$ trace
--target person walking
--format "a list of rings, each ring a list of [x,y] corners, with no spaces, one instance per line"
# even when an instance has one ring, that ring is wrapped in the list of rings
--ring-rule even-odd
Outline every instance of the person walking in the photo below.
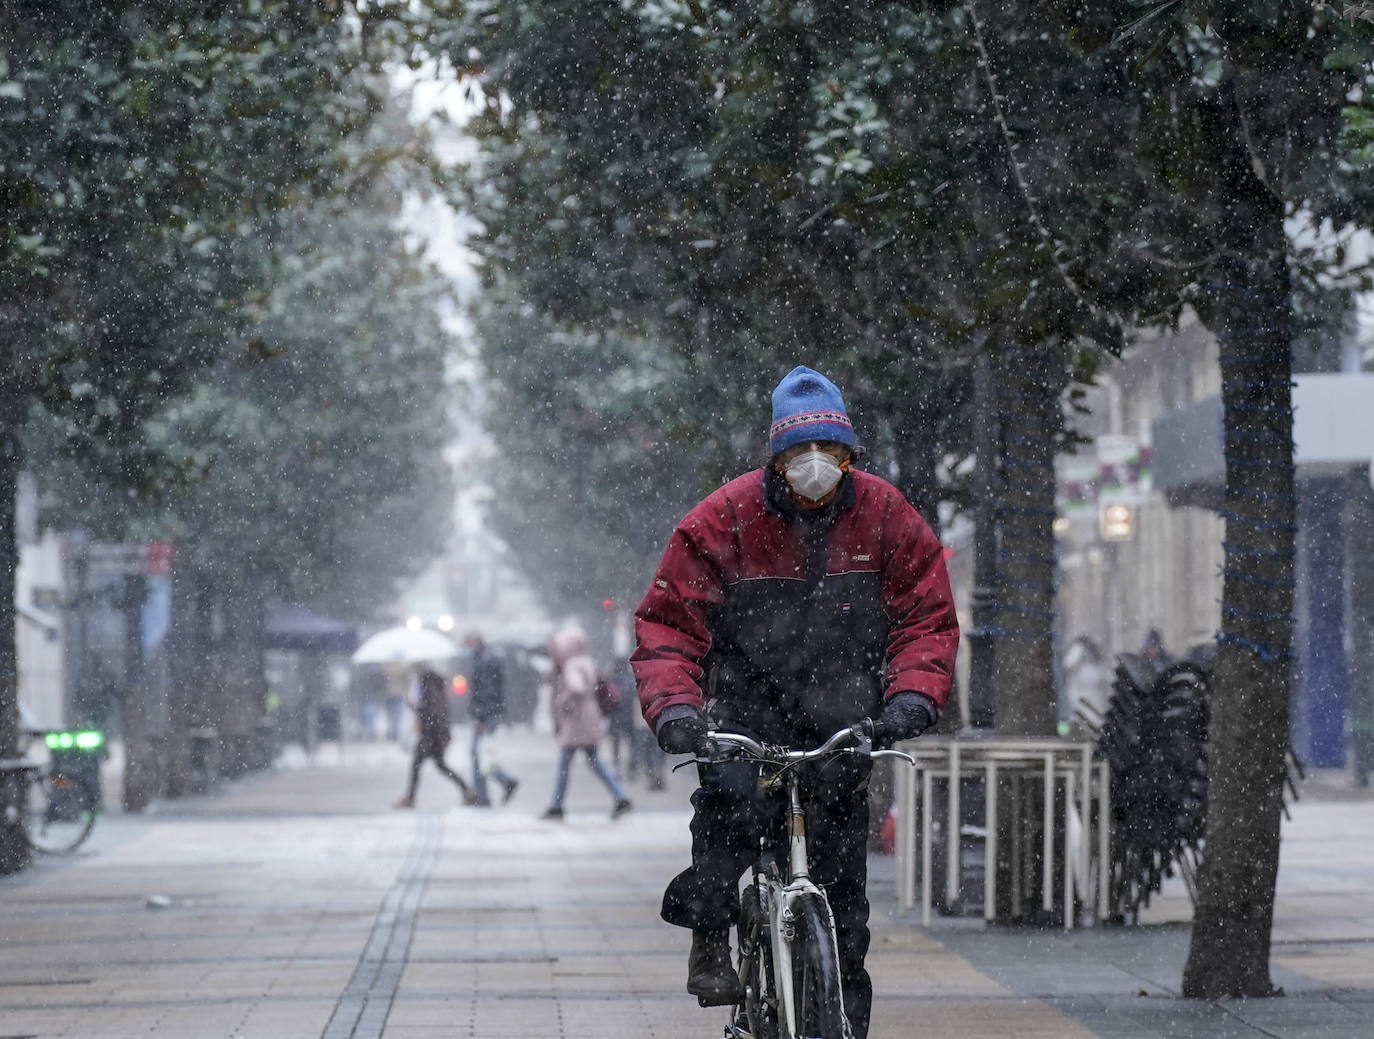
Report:
[[[844,726],[872,722],[877,745],[915,737],[935,722],[949,695],[959,632],[942,546],[923,519],[891,484],[854,468],[855,436],[838,387],[818,372],[799,365],[773,391],[768,464],[715,490],[677,525],[637,612],[634,666],[641,708],[666,753],[709,751],[705,735],[711,726],[788,747],[811,747]],[[693,930],[687,987],[705,1006],[737,1003],[741,995],[727,935],[739,912],[739,879],[757,853],[760,834],[772,819],[758,802],[758,767],[743,762],[699,763],[699,788],[693,795],[691,865],[669,883],[662,902],[663,920]],[[856,1039],[867,1035],[873,987],[863,964],[869,943],[866,871],[868,762],[854,757],[834,759],[805,773],[811,789],[807,826],[813,880],[826,890],[836,923],[845,1011]]]
[[[413,752],[408,786],[405,794],[394,806],[399,809],[414,808],[421,766],[426,759],[432,759],[439,771],[459,788],[464,804],[472,804],[476,798],[468,784],[446,764],[444,756],[451,737],[451,716],[448,691],[444,679],[433,670],[425,669],[419,672],[415,699],[411,704],[417,715],[418,738]]]
[[[594,662],[586,651],[586,633],[578,625],[567,625],[555,633],[549,642],[556,671],[552,706],[560,752],[555,790],[551,804],[542,817],[546,819],[562,819],[572,760],[578,751],[583,752],[592,771],[607,788],[613,797],[612,818],[617,818],[634,807],[614,777],[597,754],[597,744],[605,734],[605,722],[595,695],[598,673]]]
[[[473,721],[471,744],[472,784],[478,806],[490,806],[488,777],[503,787],[503,804],[509,802],[518,786],[518,780],[504,771],[492,756],[491,737],[505,717],[504,669],[500,659],[485,643],[480,634],[473,632],[464,639],[472,654],[469,681],[469,712]]]
[[[645,719],[636,699],[631,713],[631,727],[627,778],[633,782],[642,770],[647,790],[656,792],[665,789],[664,765],[666,760],[664,753],[657,744],[652,728]],[[618,666],[623,667],[623,689],[634,690],[636,685],[629,659],[623,659]]]
[[[1100,729],[1110,704],[1109,676],[1102,664],[1102,655],[1097,643],[1089,636],[1084,634],[1076,637],[1065,651],[1061,665],[1064,678],[1064,708],[1068,722],[1088,734],[1094,734]]]
[[[1173,658],[1165,647],[1161,633],[1157,628],[1151,627],[1146,632],[1141,641],[1140,657],[1155,674],[1161,674],[1173,664]]]
[[[605,703],[601,705],[607,724],[610,745],[611,767],[617,776],[632,776],[630,772],[633,756],[633,716],[638,713],[637,706],[629,692],[633,687],[633,677],[626,659],[613,661],[609,674],[604,674],[600,677],[614,692],[614,701],[608,712]],[[627,674],[631,681],[625,681]]]

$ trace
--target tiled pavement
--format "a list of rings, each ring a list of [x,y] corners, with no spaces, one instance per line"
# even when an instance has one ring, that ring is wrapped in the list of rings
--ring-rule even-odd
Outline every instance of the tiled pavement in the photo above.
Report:
[[[702,1011],[682,991],[687,935],[656,920],[661,884],[685,863],[688,776],[679,774],[665,793],[633,789],[637,810],[612,823],[607,795],[579,763],[565,824],[538,821],[551,780],[551,752],[541,736],[513,734],[507,753],[525,783],[510,806],[488,810],[459,808],[438,774],[425,774],[417,812],[391,811],[405,769],[402,753],[390,745],[326,747],[312,764],[247,779],[213,798],[167,807],[140,818],[107,816],[82,852],[0,881],[0,1037],[344,1037],[521,1039],[721,1036],[722,1010]],[[1175,998],[1187,941],[1182,894],[1168,891],[1151,912],[1149,927],[1060,933],[985,929],[968,921],[942,921],[928,932],[892,911],[890,859],[873,860],[875,1017],[872,1036],[1047,1039],[1166,1037],[1374,1038],[1374,801],[1315,797],[1300,803],[1287,830],[1274,954],[1275,976],[1288,998],[1213,1005]]]

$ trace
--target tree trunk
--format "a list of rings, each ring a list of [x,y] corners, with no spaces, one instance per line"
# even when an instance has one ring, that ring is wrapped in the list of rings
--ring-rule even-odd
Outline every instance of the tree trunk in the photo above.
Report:
[[[0,761],[16,759],[19,753],[18,684],[15,609],[18,551],[15,509],[18,474],[22,458],[20,436],[23,413],[17,396],[0,375]],[[0,771],[0,875],[18,872],[28,865],[30,854],[23,830],[22,816],[3,811],[6,806],[21,803],[24,789],[20,773]]]
[[[1056,719],[1053,674],[1053,639],[1055,550],[1053,529],[1055,480],[1054,459],[1062,377],[1056,379],[1053,351],[1038,344],[1017,347],[999,359],[995,380],[996,411],[1000,424],[1000,488],[995,507],[997,539],[994,681],[996,729],[998,737],[1048,736],[1054,732]],[[999,901],[994,914],[1000,922],[1046,923],[1038,879],[1046,866],[1041,856],[1040,826],[1054,826],[1054,820],[1012,811],[1014,804],[1041,803],[1039,796],[1019,800],[1015,781],[1004,777],[999,790],[997,828],[1000,854],[997,862]],[[1030,852],[1032,872],[1019,903],[1011,898],[1016,888],[1011,851],[1019,838]]]
[[[984,353],[976,359],[973,378],[974,444],[976,459],[973,493],[974,535],[974,568],[972,598],[972,627],[963,635],[970,647],[970,665],[967,728],[993,730],[997,720],[995,714],[996,651],[998,615],[998,535],[996,523],[996,506],[999,494],[999,423],[996,411],[996,377],[993,358]]]
[[[928,434],[929,416],[915,409],[895,417],[894,444],[898,469],[897,487],[934,530],[939,531],[938,507],[941,494],[936,472],[937,452]]]
[[[1002,424],[1002,492],[996,508],[999,537],[997,570],[999,601],[995,678],[998,735],[1042,736],[1054,733],[1056,720],[1053,668],[1053,632],[1056,553],[1053,533],[1055,481],[1054,456],[1061,421],[1059,401],[1063,379],[1054,349],[1037,345],[1016,351],[998,375],[998,409]]]
[[[234,588],[222,603],[225,622],[225,639],[218,656],[218,674],[207,692],[218,701],[217,727],[220,746],[220,771],[227,776],[238,775],[260,765],[255,752],[256,727],[263,710],[266,689],[263,665],[262,634],[265,618],[266,596],[258,586],[247,582]]]
[[[122,688],[122,735],[125,757],[123,780],[122,807],[126,813],[139,813],[147,807],[153,796],[153,751],[147,724],[147,688],[142,635],[142,610],[146,595],[146,578],[141,573],[125,575],[121,607],[124,625],[124,672]]]
[[[1196,999],[1273,995],[1269,961],[1288,738],[1294,566],[1295,507],[1291,391],[1292,312],[1283,205],[1257,177],[1237,127],[1243,125],[1231,90],[1223,88],[1210,131],[1219,153],[1217,177],[1223,205],[1221,253],[1205,289],[1202,318],[1220,342],[1226,471],[1223,607],[1211,711],[1209,808],[1190,951],[1183,978],[1183,995]]]
[[[196,662],[203,659],[203,640],[197,626],[202,615],[197,598],[199,590],[195,572],[176,553],[173,559],[171,609],[171,619],[167,644],[169,676],[167,732],[167,770],[165,795],[170,798],[186,796],[190,783],[192,710],[192,692],[195,687]]]

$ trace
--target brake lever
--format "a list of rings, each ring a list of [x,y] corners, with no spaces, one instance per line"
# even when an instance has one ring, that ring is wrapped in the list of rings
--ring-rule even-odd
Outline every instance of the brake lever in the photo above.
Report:
[[[913,767],[916,765],[916,760],[913,756],[903,752],[889,749],[870,751],[870,758],[876,758],[891,757],[903,760]]]
[[[728,762],[737,759],[741,752],[739,748],[709,740],[703,741],[710,744],[705,747],[699,747],[697,753],[674,766],[671,771],[675,772],[680,769],[692,765],[708,765]]]

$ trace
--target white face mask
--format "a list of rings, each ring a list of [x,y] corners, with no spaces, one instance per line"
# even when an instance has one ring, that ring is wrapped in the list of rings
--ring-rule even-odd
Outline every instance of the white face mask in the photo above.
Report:
[[[785,478],[793,490],[802,497],[814,501],[822,499],[836,487],[842,478],[843,471],[832,455],[820,450],[811,450],[795,457],[786,467]]]

